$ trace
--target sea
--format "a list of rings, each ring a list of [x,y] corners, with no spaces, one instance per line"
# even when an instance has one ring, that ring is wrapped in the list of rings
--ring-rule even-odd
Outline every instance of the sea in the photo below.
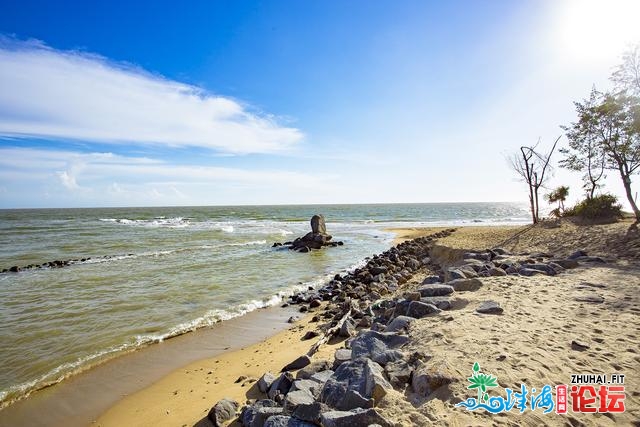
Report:
[[[388,228],[411,227],[484,225],[515,225],[530,222],[526,203],[432,203],[413,204],[116,208],[0,210],[0,270],[57,261],[72,261],[63,268],[42,267],[0,274],[0,408],[43,388],[125,353],[269,306],[281,304],[293,292],[322,286],[336,274],[352,270],[364,264],[366,258],[390,248],[395,235]],[[328,232],[345,245],[306,253],[299,253],[272,247],[273,243],[289,241],[310,231],[310,217],[315,214],[325,215]]]

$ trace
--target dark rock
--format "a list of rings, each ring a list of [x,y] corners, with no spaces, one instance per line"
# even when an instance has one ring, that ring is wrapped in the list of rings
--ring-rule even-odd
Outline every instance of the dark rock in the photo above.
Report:
[[[372,408],[368,409],[355,409],[351,411],[332,411],[323,413],[321,417],[321,425],[324,427],[354,427],[376,425],[383,427],[391,427],[394,425],[385,419]]]
[[[505,270],[499,267],[491,267],[488,271],[489,275],[492,276],[506,276],[507,274]]]
[[[362,357],[374,358],[379,354],[387,350],[399,347],[405,344],[409,340],[408,337],[394,333],[381,332],[369,330],[370,331],[361,331],[359,335],[351,340],[352,359],[356,359]]]
[[[545,273],[548,275],[552,276],[556,274],[556,272],[550,265],[546,264],[539,263],[536,263],[532,264],[527,264],[526,267],[527,269],[531,269],[540,271]]]
[[[366,399],[373,398],[376,402],[386,395],[387,391],[392,388],[388,382],[384,377],[382,369],[378,364],[369,359],[362,358],[342,363],[325,384],[321,392],[320,401],[334,408],[345,410],[353,409],[353,405],[355,401],[353,393],[346,394],[350,390],[358,393],[362,398]]]
[[[440,284],[432,284],[430,285],[425,285],[418,288],[418,291],[422,297],[441,296],[448,295],[454,292],[454,288],[450,285]]]
[[[578,261],[574,259],[555,259],[551,261],[557,264],[566,269],[570,269],[578,267],[579,265]]]
[[[435,306],[439,309],[442,310],[447,310],[451,309],[451,302],[448,298],[438,297],[426,297],[428,298],[423,298],[422,297],[421,302],[434,305]]]
[[[355,326],[351,320],[352,319],[346,319],[341,326],[341,327],[338,334],[340,337],[346,337],[348,338],[353,336],[357,333],[356,332]]]
[[[476,291],[482,287],[482,280],[475,278],[468,279],[458,279],[448,282],[448,285],[452,286],[455,291]]]
[[[422,284],[425,285],[431,284],[440,283],[443,281],[439,276],[428,276],[423,280]]]
[[[310,377],[310,379],[322,385],[327,382],[329,378],[333,377],[334,371],[332,370],[323,370],[325,371],[320,371],[314,374]]]
[[[326,360],[318,360],[312,362],[307,366],[299,370],[296,375],[296,379],[309,379],[315,374],[319,372],[327,370],[331,368],[331,363]]]
[[[16,266],[13,266],[9,268],[9,272],[19,272],[21,270],[20,267]]]
[[[306,355],[302,355],[284,367],[282,368],[281,372],[295,370],[303,368],[311,363],[311,359]]]
[[[258,380],[257,385],[259,390],[263,393],[267,393],[267,392],[277,377],[269,372],[267,372],[262,375],[262,377]]]
[[[317,331],[307,331],[303,337],[302,336],[301,340],[308,340],[316,337],[320,335],[319,334]]]
[[[405,355],[401,351],[393,349],[391,350],[387,350],[383,352],[376,355],[373,361],[379,364],[384,367],[389,363],[392,362],[403,359]]]
[[[316,427],[316,425],[311,423],[300,420],[293,417],[288,416],[284,415],[275,415],[268,418],[262,427]]]
[[[288,393],[293,381],[293,376],[288,372],[284,372],[274,380],[267,394],[270,399],[274,399],[277,394],[285,395]]]
[[[585,251],[581,250],[577,250],[566,258],[570,260],[585,256],[587,256],[587,254]]]
[[[500,307],[498,303],[494,301],[484,301],[476,310],[476,312],[486,314],[502,314],[504,310]]]
[[[310,308],[316,308],[320,306],[323,300],[315,298],[317,299],[312,299],[309,304]]]
[[[299,404],[294,411],[293,414],[294,417],[300,420],[310,422],[320,426],[321,413],[329,411],[329,407],[322,403],[318,402],[314,402],[310,404]]]
[[[401,315],[395,318],[388,324],[384,330],[384,332],[393,332],[408,331],[410,323],[416,318]]]
[[[577,261],[591,263],[606,263],[606,262],[603,258],[595,256],[584,256],[576,258]]]
[[[268,418],[275,415],[283,415],[284,409],[278,405],[275,401],[266,399],[264,400],[260,400],[251,405],[244,408],[240,418],[242,425],[246,427],[262,427]]]
[[[351,360],[352,350],[348,349],[339,349],[335,351],[335,352],[333,368],[334,371],[343,363]]]
[[[321,391],[322,385],[316,381],[309,379],[298,379],[293,382],[288,394],[290,394],[295,391],[305,391],[311,395],[315,398],[319,395],[320,391]]]
[[[577,340],[573,340],[571,343],[571,347],[573,350],[580,351],[584,351],[590,348],[591,347],[587,344],[581,341]]]
[[[424,317],[428,315],[440,313],[438,312],[442,311],[436,307],[436,306],[419,301],[411,301],[408,307],[407,312],[407,316],[416,318],[420,318]]]
[[[575,300],[581,302],[596,303],[603,303],[605,299],[601,296],[597,295],[584,295],[586,296],[581,296],[575,297]]]
[[[214,405],[208,414],[208,419],[212,422],[214,427],[220,427],[224,426],[227,422],[236,417],[236,414],[239,406],[238,402],[228,399],[222,399]]]
[[[297,390],[293,391],[289,391],[285,397],[284,402],[284,408],[287,413],[293,412],[298,405],[303,404],[309,405],[315,402],[315,398],[309,391],[305,390]],[[308,380],[302,380],[305,381],[310,381]]]
[[[382,274],[386,274],[388,271],[387,267],[380,267],[376,266],[370,268],[369,271],[373,276],[376,276]]]
[[[543,271],[534,269],[526,268],[521,268],[517,271],[520,275],[529,277],[532,276],[542,274],[546,275],[547,273]]]
[[[326,228],[325,219],[323,215],[321,215],[315,214],[317,215],[313,215],[310,221],[313,235],[314,234],[326,234]]]
[[[409,381],[411,377],[412,369],[410,365],[404,360],[400,359],[389,363],[384,367],[385,372],[390,382],[394,388],[403,388]]]
[[[460,279],[464,279],[468,277],[460,270],[455,268],[449,268],[445,273],[445,281],[448,282],[452,280]]]

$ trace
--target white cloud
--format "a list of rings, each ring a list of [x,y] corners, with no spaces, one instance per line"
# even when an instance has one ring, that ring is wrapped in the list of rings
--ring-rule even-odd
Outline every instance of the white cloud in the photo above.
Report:
[[[302,140],[302,134],[298,129],[279,126],[272,118],[250,112],[237,101],[208,93],[197,87],[166,79],[133,67],[112,62],[102,57],[74,51],[60,51],[49,48],[38,42],[20,42],[0,38],[0,136],[16,138],[26,137],[63,138],[106,143],[132,143],[203,147],[230,153],[269,153],[287,150]]]
[[[320,174],[272,169],[247,169],[190,164],[180,165],[166,161],[141,157],[131,157],[109,153],[85,153],[63,150],[50,150],[31,148],[0,147],[0,186],[9,189],[0,205],[6,207],[39,207],[42,199],[48,197],[47,206],[131,206],[154,205],[201,205],[214,204],[281,203],[289,200],[309,202],[318,192],[318,188],[331,190],[337,186],[336,176],[325,173]]]

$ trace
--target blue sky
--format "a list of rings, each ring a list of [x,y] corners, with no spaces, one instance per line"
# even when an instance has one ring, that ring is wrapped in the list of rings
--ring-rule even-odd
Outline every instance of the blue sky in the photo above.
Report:
[[[635,19],[640,9],[633,1],[492,1],[437,2],[339,1],[206,1],[184,4],[166,1],[114,2],[3,2],[0,24],[0,207],[38,207],[474,201],[526,201],[526,189],[517,181],[505,158],[523,144],[549,145],[562,133],[559,126],[575,119],[572,102],[587,96],[593,83],[603,88],[625,45],[640,39]],[[558,169],[548,185],[570,184],[574,198],[581,194],[579,176]],[[622,195],[621,185],[615,176],[609,179],[607,190]]]

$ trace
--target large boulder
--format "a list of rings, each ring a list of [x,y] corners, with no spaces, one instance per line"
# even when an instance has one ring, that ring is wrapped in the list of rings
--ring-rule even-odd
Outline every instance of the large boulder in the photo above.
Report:
[[[209,420],[212,422],[214,427],[221,427],[227,424],[231,420],[236,417],[236,413],[239,406],[238,402],[234,401],[230,399],[222,399],[214,405],[212,409],[209,411],[208,416]]]
[[[381,332],[370,330],[360,332],[351,342],[352,359],[363,357],[374,359],[389,349],[397,348],[408,342],[409,338],[406,336],[391,332]]]
[[[369,359],[363,358],[358,359],[341,364],[325,384],[320,396],[320,401],[327,404],[331,407],[341,410],[348,410],[364,406],[369,407],[374,403],[369,400],[378,401],[383,398],[392,387],[384,377],[383,371],[381,366]]]
[[[377,413],[375,409],[371,408],[372,409],[357,409],[350,411],[332,411],[323,413],[321,417],[321,425],[324,427],[348,427],[363,426],[378,425],[382,427],[391,427],[393,424]]]
[[[321,215],[315,214],[317,215],[313,215],[310,221],[313,235],[314,234],[326,234],[326,228],[325,219],[323,215]]]

